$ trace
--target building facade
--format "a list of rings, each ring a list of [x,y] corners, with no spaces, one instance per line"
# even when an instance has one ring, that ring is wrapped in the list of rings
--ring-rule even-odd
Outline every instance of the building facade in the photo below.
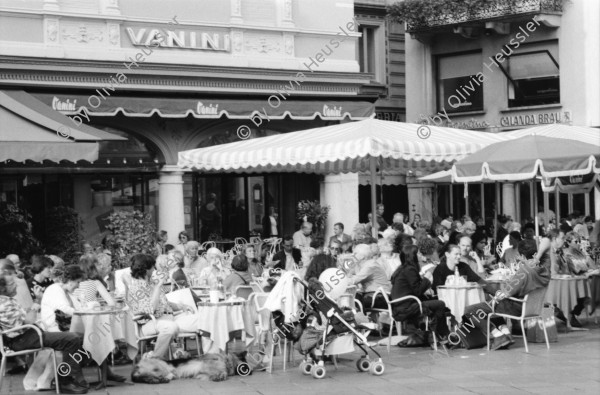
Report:
[[[467,14],[451,9],[452,1],[446,1],[448,8],[443,14],[428,15],[407,25],[406,52],[406,67],[407,121],[466,129],[479,130],[483,133],[495,133],[551,123],[600,127],[600,3],[581,0],[566,1],[530,0],[518,1],[494,0]],[[493,217],[495,211],[511,215],[520,220],[530,219],[539,208],[533,205],[533,183],[523,182],[494,185],[469,185],[467,192],[462,185],[435,186],[430,184],[420,185],[434,194],[433,211],[440,215],[448,214]],[[545,194],[545,206],[564,216],[576,207],[592,215],[600,215],[600,196],[597,190],[589,194],[571,195]],[[497,195],[502,204],[497,210],[492,205]],[[538,182],[538,196],[543,196]]]
[[[295,206],[300,199],[319,199],[335,207],[331,219],[349,224],[358,222],[357,177],[277,174],[209,175],[183,172],[176,167],[178,151],[367,118],[374,113],[374,104],[383,89],[367,89],[374,79],[368,70],[361,70],[358,54],[360,31],[352,1],[282,0],[248,0],[173,2],[126,0],[56,0],[16,1],[0,0],[0,90],[21,90],[72,119],[74,130],[84,123],[128,139],[101,143],[99,159],[93,163],[7,162],[0,165],[0,197],[3,202],[19,204],[33,216],[34,229],[43,234],[43,211],[58,204],[76,208],[83,220],[86,239],[98,242],[104,234],[104,220],[111,211],[136,209],[153,214],[158,228],[169,232],[169,243],[176,243],[179,231],[186,230],[193,239],[206,240],[212,233],[227,238],[263,231],[263,221],[271,211],[279,214],[279,236],[296,229]],[[347,188],[353,195],[339,195],[337,191]],[[395,101],[398,92],[387,96]]]

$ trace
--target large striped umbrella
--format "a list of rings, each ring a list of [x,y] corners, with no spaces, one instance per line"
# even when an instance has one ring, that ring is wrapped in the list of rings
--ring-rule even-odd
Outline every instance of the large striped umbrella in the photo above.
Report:
[[[346,123],[300,131],[180,152],[178,164],[182,168],[200,171],[204,173],[219,172],[299,172],[327,174],[369,171],[371,178],[372,211],[375,213],[376,169],[400,171],[419,170],[435,171],[448,169],[452,163],[490,144],[504,140],[501,136],[494,134],[433,126],[377,120],[372,118],[365,120]]]

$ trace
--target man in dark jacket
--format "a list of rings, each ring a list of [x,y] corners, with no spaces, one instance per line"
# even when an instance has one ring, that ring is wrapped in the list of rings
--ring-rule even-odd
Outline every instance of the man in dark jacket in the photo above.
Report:
[[[522,309],[522,303],[509,299],[509,297],[522,298],[534,291],[541,291],[541,289],[547,287],[550,281],[550,272],[546,266],[538,266],[533,263],[526,262],[521,264],[519,269],[502,287],[497,293],[492,302],[479,303],[466,307],[463,322],[468,321],[471,328],[474,326],[480,329],[485,336],[492,336],[493,340],[492,346],[492,350],[505,349],[515,342],[514,341],[504,319],[499,317],[494,317],[490,320],[493,324],[491,333],[487,333],[487,315],[493,311],[499,313],[520,316]],[[536,297],[542,297],[539,293]]]
[[[290,235],[285,235],[282,241],[283,245],[283,249],[278,252],[272,257],[272,261],[277,263],[273,264],[273,269],[288,270],[294,270],[294,264],[298,265],[302,258],[301,253],[299,249],[293,247],[293,239]]]
[[[444,339],[449,335],[449,331],[446,321],[446,306],[443,301],[435,300],[427,300],[425,293],[431,286],[431,273],[420,273],[420,268],[417,256],[418,247],[413,245],[408,245],[402,249],[400,257],[402,264],[394,273],[391,278],[392,284],[392,300],[407,296],[415,296],[422,301],[423,314],[434,319],[432,326],[440,339]],[[393,318],[398,321],[412,320],[420,318],[420,312],[419,305],[416,300],[411,298],[393,305]]]

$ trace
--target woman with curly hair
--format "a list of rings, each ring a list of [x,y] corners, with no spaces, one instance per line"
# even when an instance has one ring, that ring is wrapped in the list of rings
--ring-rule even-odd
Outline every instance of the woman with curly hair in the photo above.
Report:
[[[418,240],[417,244],[418,250],[421,256],[420,263],[421,267],[422,267],[428,264],[438,265],[440,260],[438,253],[439,248],[438,243],[435,239],[431,238],[423,238]]]

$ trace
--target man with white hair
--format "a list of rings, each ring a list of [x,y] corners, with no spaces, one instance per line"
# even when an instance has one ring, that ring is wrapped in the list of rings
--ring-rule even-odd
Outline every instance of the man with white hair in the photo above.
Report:
[[[293,235],[293,247],[301,250],[309,248],[312,240],[311,236],[310,236],[312,232],[313,224],[309,222],[303,222],[300,230],[296,231]]]
[[[370,308],[372,303],[374,293],[381,287],[388,295],[391,291],[391,283],[384,267],[377,261],[372,258],[372,251],[371,246],[364,244],[359,244],[354,249],[354,256],[356,262],[353,268],[356,274],[350,278],[350,284],[362,285],[362,292],[358,293],[356,297],[366,308]],[[386,308],[387,306],[383,297],[378,297],[375,302],[374,307]]]
[[[220,280],[223,280],[232,273],[230,269],[226,268],[223,262],[222,255],[221,251],[217,248],[212,247],[208,250],[206,255],[207,259],[208,265],[202,269],[200,273],[200,277],[201,283],[205,282],[210,286],[216,286]]]

